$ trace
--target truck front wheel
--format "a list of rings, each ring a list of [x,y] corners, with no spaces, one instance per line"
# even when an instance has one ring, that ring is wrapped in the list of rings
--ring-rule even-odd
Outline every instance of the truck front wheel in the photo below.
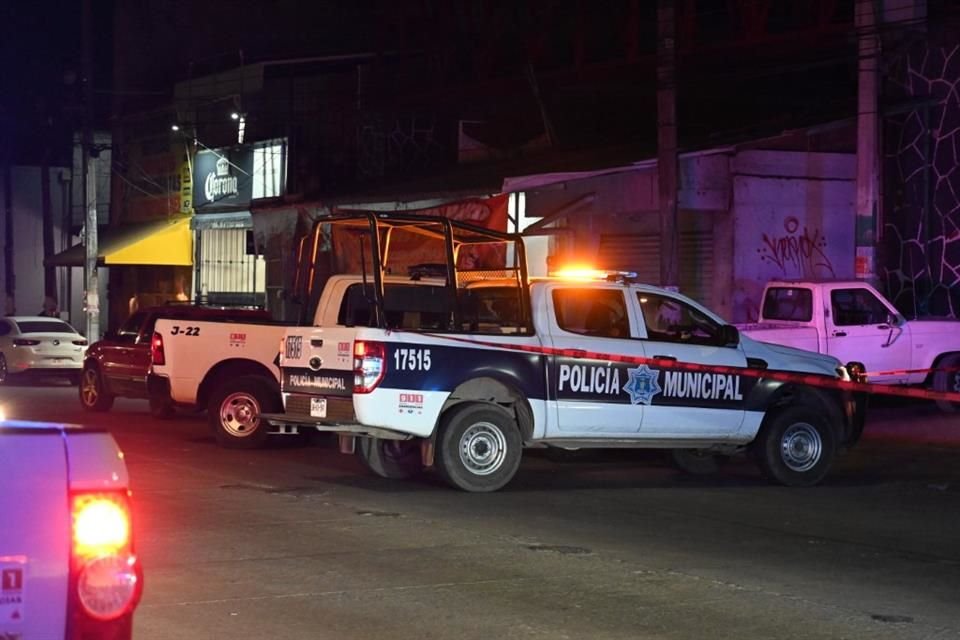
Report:
[[[217,387],[211,395],[208,405],[208,422],[215,435],[218,444],[226,448],[251,449],[263,446],[268,438],[268,427],[266,422],[261,419],[262,414],[279,410],[279,399],[266,383],[256,376],[243,376],[227,380]]]
[[[764,476],[783,485],[796,487],[817,485],[826,475],[834,458],[836,444],[835,434],[829,423],[823,416],[823,412],[806,405],[794,405],[778,409],[767,417],[753,448]]]
[[[422,466],[419,440],[392,440],[369,437],[359,438],[358,454],[365,466],[378,476],[389,479],[401,480],[409,478],[422,470]]]
[[[519,466],[522,449],[522,441],[519,430],[513,416],[498,405],[471,403],[455,407],[444,416],[438,440],[437,455],[437,466],[447,482],[456,488],[470,492],[493,492],[505,486],[514,476]]]

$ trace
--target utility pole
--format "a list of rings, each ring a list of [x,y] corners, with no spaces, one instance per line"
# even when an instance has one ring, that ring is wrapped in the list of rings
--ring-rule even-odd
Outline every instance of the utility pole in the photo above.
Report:
[[[679,283],[679,236],[677,220],[678,165],[676,111],[676,16],[674,0],[658,0],[657,19],[657,48],[656,55],[657,105],[658,182],[660,221],[660,285],[677,291]]]
[[[54,256],[54,224],[51,197],[50,172],[50,138],[51,134],[49,128],[45,126],[43,143],[44,147],[41,168],[41,200],[42,222],[42,238],[44,262],[44,296],[56,299],[57,295],[56,268],[46,264],[46,260]],[[43,300],[44,305],[47,300]]]
[[[878,74],[879,54],[878,18],[876,14],[876,0],[857,0],[855,7],[855,24],[858,34],[858,95],[856,192],[855,275],[857,279],[876,280],[875,258],[877,241],[879,166]]]
[[[83,0],[82,31],[84,95],[85,108],[82,147],[83,168],[85,181],[85,228],[84,238],[85,256],[84,267],[85,295],[84,306],[86,317],[86,338],[92,343],[100,338],[99,322],[100,306],[99,295],[98,258],[97,181],[97,165],[93,134],[94,100],[93,81],[93,29],[92,0]]]
[[[5,313],[12,314],[16,312],[15,290],[16,286],[14,255],[14,232],[12,186],[12,174],[10,151],[5,149],[3,159],[4,218],[4,257],[5,293],[6,297],[5,304]],[[12,146],[12,142],[8,142],[8,146]]]

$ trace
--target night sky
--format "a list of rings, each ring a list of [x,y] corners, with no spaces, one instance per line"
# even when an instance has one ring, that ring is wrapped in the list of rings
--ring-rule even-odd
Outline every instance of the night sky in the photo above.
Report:
[[[0,46],[2,50],[2,73],[0,95],[2,150],[15,164],[40,164],[46,146],[49,150],[51,164],[69,164],[70,150],[70,133],[81,125],[82,108],[81,75],[81,16],[82,0],[41,0],[33,2],[3,0],[0,4]],[[97,90],[98,119],[106,118],[103,107],[111,85],[110,61],[111,55],[112,2],[95,0],[95,86]]]

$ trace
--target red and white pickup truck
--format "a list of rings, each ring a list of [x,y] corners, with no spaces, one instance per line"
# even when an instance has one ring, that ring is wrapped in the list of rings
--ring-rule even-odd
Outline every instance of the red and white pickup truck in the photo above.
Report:
[[[279,369],[276,363],[280,341],[286,327],[269,321],[235,322],[160,319],[156,322],[150,345],[152,365],[147,381],[149,395],[155,403],[206,409],[210,427],[221,446],[235,448],[254,448],[264,445],[268,435],[265,423],[261,429],[260,413],[279,409],[281,404],[279,392]]]
[[[952,319],[907,320],[887,299],[868,283],[861,281],[775,281],[766,285],[758,323],[737,325],[742,334],[757,340],[831,355],[844,362],[855,361],[864,363],[870,381],[894,384],[922,384],[939,391],[960,391],[960,322]]]
[[[122,453],[109,433],[56,424],[9,421],[0,422],[0,468],[4,474],[0,497],[0,636],[5,640],[78,640],[90,638],[130,639],[132,632],[132,618],[143,588],[142,571],[133,546],[127,472]]]

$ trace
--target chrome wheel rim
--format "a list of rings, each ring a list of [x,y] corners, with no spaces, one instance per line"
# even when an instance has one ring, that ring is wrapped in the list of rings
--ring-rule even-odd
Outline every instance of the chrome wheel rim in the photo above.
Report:
[[[96,402],[99,396],[98,382],[96,372],[92,369],[88,369],[84,371],[81,383],[81,396],[85,405],[89,406],[93,406]]]
[[[489,422],[478,422],[469,427],[461,437],[459,445],[460,461],[473,475],[484,476],[494,473],[503,465],[507,451],[507,444],[505,436],[500,428]]]
[[[781,440],[781,456],[784,463],[791,470],[797,472],[806,472],[813,468],[821,458],[823,447],[821,436],[815,427],[808,423],[803,422],[793,424],[785,430]]]
[[[227,396],[221,404],[220,411],[220,422],[224,430],[231,436],[241,438],[247,437],[256,432],[260,422],[260,405],[252,395],[242,392],[236,392]]]

